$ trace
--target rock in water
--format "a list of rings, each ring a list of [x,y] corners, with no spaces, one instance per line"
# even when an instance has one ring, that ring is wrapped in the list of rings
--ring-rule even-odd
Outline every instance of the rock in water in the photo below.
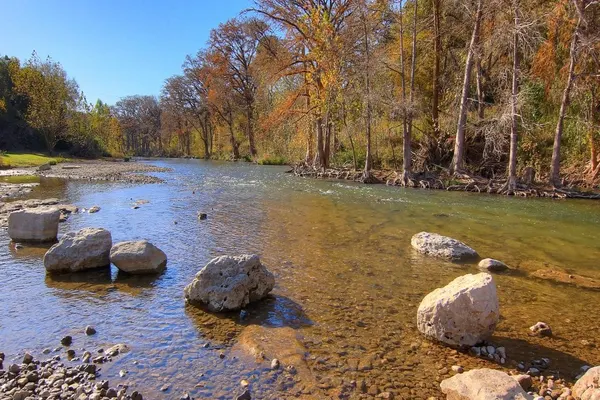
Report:
[[[476,251],[465,244],[455,239],[440,235],[435,233],[422,232],[413,236],[411,240],[411,246],[421,253],[427,255],[447,259],[451,261],[464,261],[479,258],[478,253]]]
[[[552,336],[552,330],[550,326],[547,323],[543,322],[537,322],[537,323],[529,328],[529,329],[534,336]]]
[[[101,208],[98,206],[95,206],[91,207],[88,211],[88,213],[95,213],[99,212]]]
[[[491,272],[499,272],[504,271],[508,269],[508,266],[502,262],[501,261],[489,258],[488,258],[481,260],[478,265],[478,268],[481,270]]]
[[[238,310],[250,303],[262,299],[274,288],[274,276],[261,263],[258,255],[244,255],[240,256],[221,256],[212,260],[196,274],[195,279],[184,289],[186,300],[203,304],[211,311],[217,312],[234,310]]]
[[[524,391],[516,380],[504,372],[496,370],[483,368],[485,369],[475,369],[442,381],[440,386],[443,393],[447,395],[447,400],[530,400],[534,398]]]
[[[596,400],[600,399],[600,366],[588,369],[584,375],[576,382],[573,388],[573,394],[577,399],[586,400]]]
[[[85,228],[77,232],[69,232],[62,237],[59,242],[50,248],[44,256],[44,264],[48,272],[73,272],[108,266],[110,265],[110,251],[112,244],[112,238],[110,232],[101,228]]]
[[[499,303],[495,285],[492,275],[485,273],[474,274],[468,274],[457,278],[445,287],[437,289],[430,293],[422,300],[417,313],[417,323],[419,331],[428,337],[453,346],[472,346],[488,338],[494,331],[499,319]]]
[[[53,207],[39,207],[21,210],[10,213],[8,220],[8,234],[13,241],[32,242],[51,242],[56,240],[57,236],[60,217],[60,210]]]
[[[121,271],[132,274],[157,273],[164,271],[167,263],[167,257],[165,253],[152,244],[145,240],[141,241],[136,241],[120,242],[113,246],[110,252],[110,261]]]

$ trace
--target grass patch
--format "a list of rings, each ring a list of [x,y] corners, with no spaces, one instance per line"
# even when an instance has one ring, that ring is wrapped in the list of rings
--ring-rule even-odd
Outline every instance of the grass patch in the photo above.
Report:
[[[4,168],[14,168],[35,167],[49,163],[52,164],[68,161],[68,159],[61,157],[50,157],[46,155],[38,153],[34,154],[30,153],[2,153],[0,156],[0,166]]]
[[[282,157],[278,156],[269,157],[268,155],[257,160],[258,165],[286,165],[287,161]]]

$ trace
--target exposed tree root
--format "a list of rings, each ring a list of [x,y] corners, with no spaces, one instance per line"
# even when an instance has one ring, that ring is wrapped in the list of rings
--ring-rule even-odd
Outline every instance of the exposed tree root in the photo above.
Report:
[[[362,171],[357,171],[348,168],[336,169],[332,168],[320,170],[305,164],[299,164],[293,167],[293,172],[296,176],[326,179],[339,179],[371,184],[376,183],[385,183],[390,186],[395,186],[428,189],[496,194],[521,197],[542,197],[560,199],[570,198],[575,199],[600,199],[600,193],[594,192],[584,192],[571,188],[567,189],[530,185],[517,182],[512,189],[507,179],[489,179],[464,173],[456,173],[452,175],[427,172],[404,174],[392,171],[375,170],[367,174]]]

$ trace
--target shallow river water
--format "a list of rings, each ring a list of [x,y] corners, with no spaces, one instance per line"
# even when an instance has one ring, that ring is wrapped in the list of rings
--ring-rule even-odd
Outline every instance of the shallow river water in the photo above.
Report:
[[[362,385],[372,394],[387,390],[404,399],[440,397],[439,382],[449,376],[451,365],[513,369],[519,363],[547,356],[551,361],[550,372],[571,381],[583,364],[600,365],[598,331],[600,291],[582,289],[533,278],[531,272],[549,266],[564,268],[570,272],[600,279],[600,202],[543,200],[416,190],[302,179],[284,173],[285,168],[185,160],[154,160],[150,163],[174,169],[157,175],[166,183],[147,185],[46,180],[29,196],[33,198],[57,197],[83,208],[100,205],[100,213],[73,215],[61,228],[61,233],[88,226],[108,228],[114,241],[148,239],[168,254],[168,270],[159,277],[126,277],[116,271],[47,277],[42,262],[44,248],[14,249],[4,231],[0,233],[0,350],[16,360],[26,349],[41,357],[41,349],[58,347],[61,336],[72,334],[77,353],[119,343],[129,344],[133,351],[102,367],[103,376],[141,391],[148,399],[177,398],[186,391],[194,398],[232,398],[241,392],[240,380],[248,380],[254,398],[321,398],[356,397]],[[491,343],[505,346],[509,358],[504,367],[424,340],[416,330],[416,308],[425,294],[463,274],[477,272],[476,264],[458,265],[417,255],[410,247],[410,236],[424,230],[452,236],[474,247],[481,256],[501,259],[513,268],[512,272],[495,275],[501,306],[501,320]],[[248,309],[248,318],[240,322],[238,315],[214,316],[184,303],[183,289],[202,266],[217,255],[257,253],[277,278],[272,297]],[[306,353],[312,382],[269,370],[268,365],[236,357],[230,349],[246,325],[295,328]],[[552,338],[530,338],[527,328],[538,321],[548,322],[555,332]],[[81,332],[86,325],[94,325],[99,334],[87,337]],[[208,220],[197,220],[199,210],[208,214]],[[133,201],[150,201],[132,210]],[[120,379],[119,370],[129,371]]]

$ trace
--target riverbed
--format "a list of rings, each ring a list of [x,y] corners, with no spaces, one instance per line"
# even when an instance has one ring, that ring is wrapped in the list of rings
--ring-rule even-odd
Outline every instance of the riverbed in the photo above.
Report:
[[[186,392],[195,398],[230,398],[243,391],[240,382],[246,379],[254,398],[357,396],[357,383],[374,392],[390,391],[398,398],[421,399],[440,395],[438,382],[451,375],[450,366],[515,369],[518,363],[544,357],[551,359],[550,372],[571,382],[581,366],[600,364],[597,322],[600,318],[600,292],[533,278],[531,272],[550,267],[600,279],[600,203],[591,201],[509,198],[498,196],[409,189],[297,178],[285,173],[286,168],[196,160],[152,160],[148,163],[171,171],[150,174],[164,182],[144,185],[118,182],[96,182],[42,178],[28,198],[55,197],[83,208],[100,205],[100,213],[77,213],[61,226],[61,233],[90,226],[110,229],[114,242],[147,238],[168,255],[168,271],[157,277],[127,277],[116,271],[47,277],[41,261],[45,248],[14,248],[4,230],[0,236],[0,350],[15,359],[27,349],[39,356],[42,349],[58,347],[62,335],[73,335],[75,349],[92,349],[123,342],[133,350],[104,368],[102,374],[113,382],[128,384],[151,399],[174,398]],[[502,366],[424,340],[416,330],[416,310],[423,296],[463,274],[478,272],[475,264],[453,264],[417,254],[410,246],[410,236],[424,230],[454,237],[475,248],[481,256],[500,259],[512,268],[510,272],[496,275],[502,317],[491,343],[506,348],[508,361]],[[217,255],[256,253],[277,277],[273,297],[248,309],[248,317],[242,320],[237,314],[217,317],[185,304],[182,291],[200,268]],[[295,328],[306,351],[314,385],[283,377],[263,366],[235,356],[230,350],[246,325]],[[527,328],[540,320],[550,324],[555,334],[550,338],[533,338]],[[85,325],[93,325],[99,333],[88,337],[82,333]],[[198,220],[197,212],[207,213],[207,220]],[[119,370],[129,371],[120,378]]]

